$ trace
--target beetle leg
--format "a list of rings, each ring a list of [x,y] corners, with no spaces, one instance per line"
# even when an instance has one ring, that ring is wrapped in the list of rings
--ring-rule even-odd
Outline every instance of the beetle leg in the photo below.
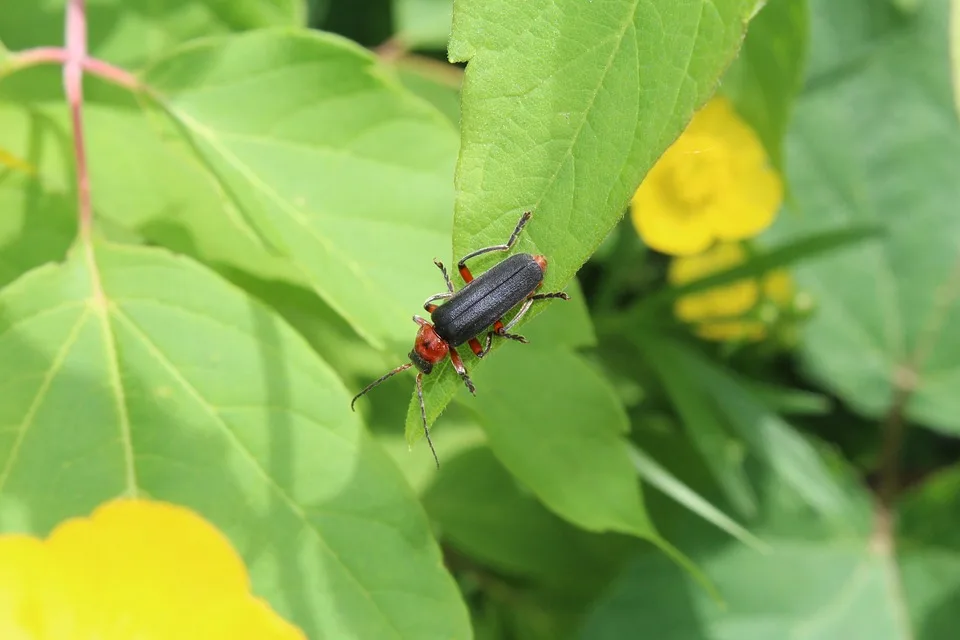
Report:
[[[432,313],[434,309],[436,309],[438,305],[431,304],[434,300],[447,299],[453,295],[453,293],[440,293],[432,296],[427,299],[424,303],[423,308],[428,312]]]
[[[416,387],[425,437],[432,452],[438,469],[440,465],[437,454],[431,440],[427,424],[425,408],[422,385],[422,373],[418,373],[416,377]]]
[[[487,348],[485,349],[481,344],[477,338],[471,338],[468,342],[469,345],[474,354],[479,358],[483,357],[489,349],[490,342],[492,333],[487,333]]]
[[[472,338],[469,343],[473,351],[478,358],[483,358],[491,350],[493,336],[496,334],[493,330],[487,333],[485,340],[485,345],[481,346],[480,342],[476,338]]]
[[[521,318],[528,312],[534,301],[533,297],[528,297],[518,312],[507,324],[497,331],[498,335],[505,336],[510,335],[507,332],[518,323]],[[512,338],[516,340],[519,336]],[[525,339],[519,341],[525,342]]]
[[[464,383],[467,387],[471,394],[476,395],[475,387],[469,377],[461,358],[456,350],[452,347],[449,348],[449,354],[454,367],[456,371],[460,376]]]
[[[517,225],[506,244],[496,245],[477,250],[463,257],[458,263],[458,270],[465,282],[468,283],[472,281],[473,277],[466,265],[466,261],[483,254],[496,251],[507,251],[511,249],[526,224],[532,216],[532,212],[527,211],[523,213]]]
[[[445,267],[441,261],[434,259],[434,263],[440,270],[442,274],[449,293],[451,294],[455,292],[454,286],[452,282],[449,277],[448,273]]]
[[[535,301],[539,300],[554,299],[558,299],[569,300],[570,296],[564,292],[560,291],[561,292],[554,292],[542,294],[536,294],[530,297],[530,299]]]
[[[500,336],[526,343],[526,339],[521,336],[508,333],[509,329],[516,325],[520,320],[528,311],[534,302],[551,299],[560,299],[569,300],[569,296],[564,292],[553,292],[549,293],[532,295],[528,297],[518,312],[505,326],[501,325],[498,327],[495,323],[495,332]]]

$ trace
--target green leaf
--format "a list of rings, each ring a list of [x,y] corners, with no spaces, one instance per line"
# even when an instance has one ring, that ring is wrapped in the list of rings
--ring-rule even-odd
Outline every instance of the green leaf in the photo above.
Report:
[[[550,262],[543,291],[562,289],[615,226],[644,175],[714,91],[719,77],[735,53],[755,4],[753,0],[638,1],[600,0],[586,3],[581,0],[456,0],[449,59],[468,62],[462,92],[461,147],[456,176],[457,193],[453,247],[456,258],[478,248],[505,242],[524,209],[535,213],[515,250],[544,254]],[[428,418],[431,423],[455,394],[460,382],[450,373],[428,380],[428,392],[433,400]],[[481,272],[503,256],[496,254],[473,261],[473,270]]]
[[[957,114],[960,114],[960,0],[953,0],[951,4],[949,26],[949,41],[953,91]]]
[[[796,495],[777,482],[765,482],[766,508],[758,525],[761,536],[774,547],[768,557],[736,544],[717,544],[707,532],[686,526],[687,536],[700,542],[686,545],[725,597],[726,610],[705,598],[684,574],[655,554],[639,555],[613,590],[598,604],[580,637],[586,640],[631,637],[639,630],[667,640],[691,638],[761,640],[776,638],[867,638],[879,640],[947,640],[954,637],[960,621],[960,538],[957,534],[957,492],[960,487],[960,470],[952,469],[930,480],[901,499],[898,514],[869,514],[870,497],[864,490],[846,486],[845,492],[854,508],[846,512],[843,521],[821,519],[790,497]],[[899,523],[895,539],[885,524],[893,518]]]
[[[476,422],[463,417],[450,419],[450,414],[444,415],[442,444],[444,455],[444,461],[440,470],[428,462],[424,455],[415,455],[407,441],[403,432],[395,428],[390,430],[380,429],[375,432],[376,440],[393,459],[417,493],[422,495],[434,486],[438,475],[446,470],[459,459],[462,452],[486,444],[486,435]]]
[[[501,463],[549,509],[566,520],[588,531],[625,533],[648,539],[698,579],[708,591],[713,589],[691,562],[654,530],[643,504],[640,487],[630,456],[630,446],[626,437],[629,426],[626,415],[612,387],[578,356],[563,348],[529,344],[525,348],[505,351],[475,378],[478,391],[476,410],[479,421],[487,435],[488,445]]]
[[[578,356],[564,349],[533,343],[502,351],[476,375],[477,397],[475,406],[490,447],[500,461],[549,508],[560,516],[589,531],[614,531],[647,537],[655,535],[643,507],[639,482],[630,459],[626,434],[629,428],[628,420],[614,392],[607,383]]]
[[[445,49],[450,36],[453,16],[453,0],[393,0],[393,12],[396,24],[396,31],[394,38],[408,48]]]
[[[804,330],[801,353],[804,364],[813,377],[858,412],[875,419],[888,411],[896,388],[912,392],[904,412],[909,420],[953,434],[960,432],[960,333],[960,218],[952,212],[960,195],[960,183],[952,179],[960,149],[960,129],[950,91],[947,42],[948,0],[930,0],[916,14],[870,40],[870,56],[846,72],[821,81],[798,102],[790,138],[788,164],[797,212],[780,217],[770,235],[781,240],[814,232],[872,223],[886,230],[882,238],[799,267],[795,275],[801,286],[816,299],[818,312]],[[851,23],[847,27],[852,39],[859,28]],[[890,122],[888,113],[899,113],[897,125]]]
[[[312,637],[470,638],[466,612],[417,501],[398,471],[349,410],[348,394],[331,369],[277,315],[201,266],[159,250],[102,245],[76,248],[66,263],[35,269],[0,292],[0,356],[3,393],[0,417],[0,530],[44,534],[63,519],[86,513],[105,500],[126,494],[186,504],[226,532],[249,566],[255,590]]]
[[[98,0],[86,3],[85,9],[90,55],[128,67],[139,67],[179,44],[198,37],[272,26],[303,24],[305,17],[305,7],[302,0],[194,0]],[[11,51],[30,47],[62,45],[64,40],[64,19],[67,0],[52,0],[41,3],[28,1],[7,3],[0,27],[0,38]]]
[[[4,286],[30,270],[45,263],[63,259],[76,234],[75,204],[67,194],[48,191],[40,180],[33,176],[14,169],[0,168],[0,263],[0,286]],[[0,111],[0,123],[4,120]]]
[[[246,269],[263,277],[301,284],[307,282],[292,264],[265,245],[262,237],[227,200],[214,181],[204,174],[185,146],[177,140],[176,133],[154,110],[142,110],[142,102],[93,78],[87,82],[84,110],[84,120],[93,205],[100,225],[110,224],[179,253],[189,255],[219,269]],[[73,155],[69,117],[63,106],[60,71],[53,67],[24,70],[0,82],[0,120],[8,125],[0,128],[0,146],[29,160],[47,190],[57,192],[73,190]]]
[[[690,440],[735,511],[743,515],[753,515],[757,508],[755,492],[748,480],[745,468],[746,447],[727,430],[720,415],[711,404],[710,399],[696,377],[690,377],[690,373],[673,361],[672,354],[663,348],[662,341],[658,338],[648,340],[637,337],[634,342],[645,362],[652,367],[680,419]]]
[[[925,480],[922,485],[903,496],[899,505],[900,512],[897,519],[897,547],[904,594],[913,627],[921,631],[918,637],[933,640],[950,640],[960,625],[960,530],[957,526],[960,516],[956,497],[960,488],[960,468],[955,466]]]
[[[767,545],[690,488],[654,459],[635,447],[631,447],[631,458],[639,474],[644,480],[701,517],[757,551],[766,552],[768,549]]]
[[[762,142],[774,167],[783,170],[783,141],[787,131],[793,102],[802,85],[805,62],[809,19],[806,0],[768,0],[752,20],[738,57],[722,79],[722,91],[732,99],[738,112],[754,129]]]
[[[455,66],[430,59],[413,56],[407,56],[396,61],[396,68],[400,80],[407,89],[429,102],[448,118],[454,126],[459,127],[460,115],[460,96],[459,91],[463,73]]]
[[[637,340],[648,354],[657,353],[656,357],[675,369],[677,375],[696,383],[709,403],[703,410],[718,412],[757,458],[761,460],[785,484],[797,492],[809,505],[825,515],[838,516],[849,506],[817,450],[792,427],[749,390],[734,373],[714,364],[691,348],[667,336],[650,333]]]
[[[837,2],[833,0],[808,0],[811,23],[807,82],[809,88],[829,84],[843,77],[869,61],[877,45],[893,35],[905,25],[904,17],[894,4],[895,0],[856,0],[848,2]]]
[[[879,640],[905,640],[911,636],[904,627],[895,583],[892,579],[892,559],[872,546],[866,509],[848,513],[842,526],[822,521],[791,499],[782,486],[770,484],[765,492],[768,503],[759,533],[773,548],[768,556],[736,543],[718,544],[701,534],[698,543],[687,545],[725,598],[723,606],[709,600],[678,571],[653,553],[638,556],[613,590],[597,606],[579,637],[585,640],[603,640],[648,635],[666,640],[713,639],[770,640],[774,638],[868,638]],[[868,497],[859,494],[857,501],[865,504]]]
[[[860,488],[844,486],[852,507],[842,521],[821,519],[794,499],[792,491],[775,482],[765,482],[766,506],[758,530],[774,549],[768,557],[736,544],[716,544],[708,530],[684,525],[689,538],[700,541],[686,546],[725,596],[725,610],[704,597],[688,577],[655,554],[639,555],[612,591],[597,606],[580,636],[584,640],[631,637],[640,630],[667,640],[692,638],[762,640],[774,638],[866,638],[881,640],[950,640],[960,623],[960,538],[957,534],[957,492],[960,488],[960,469],[954,468],[932,478],[900,499],[897,514],[869,513],[872,498]],[[887,526],[892,519],[898,523],[894,536]]]
[[[541,586],[588,597],[612,578],[625,551],[636,546],[635,540],[610,534],[600,535],[575,528],[546,509],[501,466],[487,447],[477,447],[462,453],[443,465],[436,480],[423,496],[424,505],[447,543],[476,560],[500,572],[533,580]]]
[[[765,402],[770,409],[778,413],[795,415],[814,416],[828,415],[833,407],[832,399],[825,395],[804,390],[770,384],[753,380],[744,380],[742,381],[749,390],[751,394]]]
[[[906,14],[912,14],[920,9],[924,0],[891,0],[892,3],[897,9]]]
[[[455,130],[433,108],[408,93],[377,66],[375,58],[357,46],[331,35],[273,30],[210,40],[180,50],[151,68],[144,77],[152,93],[174,120],[232,203],[274,248],[288,257],[316,291],[372,345],[406,353],[414,333],[411,315],[422,312],[420,301],[443,288],[443,280],[430,259],[444,256],[454,189],[450,183],[456,146]]]

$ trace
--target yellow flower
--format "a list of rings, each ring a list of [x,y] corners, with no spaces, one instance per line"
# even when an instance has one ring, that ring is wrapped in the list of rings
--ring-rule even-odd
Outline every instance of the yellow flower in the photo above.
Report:
[[[759,341],[766,337],[769,326],[777,321],[780,309],[790,306],[794,299],[793,281],[785,270],[777,270],[764,275],[761,281],[747,279],[680,298],[675,305],[675,313],[682,321],[694,325],[696,334],[704,339],[720,341],[735,340]],[[746,257],[743,247],[736,243],[718,244],[704,253],[694,256],[673,258],[668,269],[668,281],[674,285],[682,285],[731,268],[743,262]]]
[[[99,508],[88,518],[73,519],[59,525],[45,541],[22,535],[0,536],[0,638],[7,640],[228,640],[304,640],[303,632],[281,619],[265,602],[252,595],[245,566],[224,536],[193,512],[175,505],[141,500],[117,500]]]
[[[740,240],[755,236],[771,224],[782,201],[783,189],[779,174],[769,166],[765,152],[757,136],[737,115],[728,100],[717,96],[695,115],[688,127],[652,168],[631,200],[631,215],[635,227],[647,245],[658,251],[674,255],[693,255],[704,251],[716,241]]]

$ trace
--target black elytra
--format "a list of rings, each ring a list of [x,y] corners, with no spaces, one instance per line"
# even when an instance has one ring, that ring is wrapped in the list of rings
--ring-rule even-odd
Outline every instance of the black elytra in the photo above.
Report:
[[[495,265],[463,287],[430,314],[436,333],[452,347],[458,346],[477,336],[522,302],[542,284],[544,271],[533,255],[524,253],[511,256]]]
[[[456,291],[442,263],[434,261],[443,274],[447,291],[429,297],[422,307],[431,314],[432,323],[416,315],[412,320],[420,326],[408,362],[394,369],[365,387],[351,402],[352,410],[356,401],[370,390],[394,375],[412,367],[417,367],[416,386],[425,436],[439,468],[439,460],[430,438],[423,396],[422,377],[431,373],[435,365],[448,357],[469,391],[475,394],[475,388],[456,348],[466,342],[477,357],[482,358],[490,351],[494,336],[526,343],[524,336],[509,334],[535,301],[570,298],[565,292],[535,294],[543,281],[548,262],[544,256],[526,253],[513,255],[496,264],[475,279],[465,262],[488,252],[508,252],[531,217],[532,212],[524,212],[507,243],[477,250],[463,257],[458,263],[458,270],[466,284],[460,291]],[[503,317],[519,305],[519,310],[509,322],[504,324]],[[481,345],[477,337],[486,330],[485,344]]]

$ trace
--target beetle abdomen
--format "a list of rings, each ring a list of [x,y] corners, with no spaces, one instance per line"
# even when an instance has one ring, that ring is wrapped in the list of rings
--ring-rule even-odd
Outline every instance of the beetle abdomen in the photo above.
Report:
[[[468,284],[431,313],[431,318],[437,333],[453,347],[457,346],[478,335],[531,294],[543,280],[543,270],[531,254],[516,254],[495,265]]]

